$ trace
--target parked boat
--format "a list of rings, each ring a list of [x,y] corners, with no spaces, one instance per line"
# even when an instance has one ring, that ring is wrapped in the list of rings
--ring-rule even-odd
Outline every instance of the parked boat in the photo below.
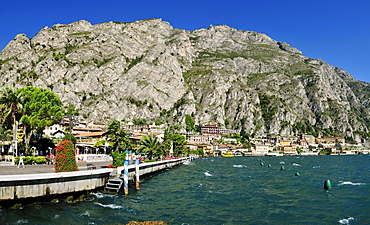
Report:
[[[244,155],[243,154],[239,152],[237,152],[233,155],[236,157],[240,157]]]
[[[264,156],[283,156],[283,154],[278,152],[269,152]]]
[[[224,153],[220,155],[223,157],[234,157],[234,154],[232,153]]]

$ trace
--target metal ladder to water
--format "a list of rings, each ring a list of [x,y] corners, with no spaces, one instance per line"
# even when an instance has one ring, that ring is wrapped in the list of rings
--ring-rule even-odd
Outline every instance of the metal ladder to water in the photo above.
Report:
[[[123,179],[119,178],[115,178],[113,179],[109,179],[108,182],[104,188],[104,192],[117,193],[119,193],[120,190],[123,185],[124,181]]]
[[[121,177],[117,178],[109,179],[105,187],[104,188],[104,192],[111,193],[116,193],[118,194],[124,184],[124,181],[123,177]],[[129,177],[128,180],[129,182],[134,180],[134,178],[133,177]]]

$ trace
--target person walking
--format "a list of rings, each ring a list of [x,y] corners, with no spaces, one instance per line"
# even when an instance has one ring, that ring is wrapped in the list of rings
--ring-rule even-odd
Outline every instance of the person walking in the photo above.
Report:
[[[20,156],[18,166],[19,169],[22,164],[23,168],[25,168],[25,165],[23,161],[23,152]]]
[[[52,165],[54,165],[55,156],[51,153],[50,156],[50,160]]]

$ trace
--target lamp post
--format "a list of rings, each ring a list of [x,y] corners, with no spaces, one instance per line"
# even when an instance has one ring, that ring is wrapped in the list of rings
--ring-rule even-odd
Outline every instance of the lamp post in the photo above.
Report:
[[[109,148],[109,142],[106,142],[104,145],[104,154],[106,154],[106,150],[108,146]]]
[[[18,154],[17,145],[17,134],[18,126],[18,122],[16,122],[13,127],[13,137],[12,146],[13,152],[12,161],[12,165],[15,165],[15,161],[14,161]]]
[[[173,148],[173,141],[171,141],[171,148],[169,153],[170,157],[171,158],[172,158],[174,153]]]
[[[36,149],[37,148],[33,146],[32,148],[33,152],[33,157],[35,157]]]

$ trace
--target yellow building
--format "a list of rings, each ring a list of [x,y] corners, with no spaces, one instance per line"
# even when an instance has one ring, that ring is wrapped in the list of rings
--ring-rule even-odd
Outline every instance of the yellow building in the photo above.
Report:
[[[291,141],[287,140],[280,140],[279,144],[281,145],[279,146],[287,146],[291,144]]]
[[[296,155],[297,153],[296,149],[294,149],[296,148],[290,145],[285,145],[287,146],[281,146],[280,148],[283,153],[289,155]]]

